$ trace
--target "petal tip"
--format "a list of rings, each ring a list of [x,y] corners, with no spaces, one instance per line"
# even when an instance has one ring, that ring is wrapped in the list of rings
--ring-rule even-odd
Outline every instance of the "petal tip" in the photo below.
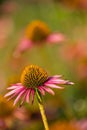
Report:
[[[73,82],[68,82],[67,84],[72,85],[76,84]]]

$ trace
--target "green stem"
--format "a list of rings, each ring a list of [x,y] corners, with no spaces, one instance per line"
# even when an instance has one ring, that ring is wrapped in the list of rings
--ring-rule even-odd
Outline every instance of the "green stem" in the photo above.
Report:
[[[37,99],[38,99],[38,103],[40,111],[42,118],[45,129],[45,130],[49,130],[47,119],[45,113],[44,106],[43,108],[42,100],[41,96],[38,91],[36,91]]]

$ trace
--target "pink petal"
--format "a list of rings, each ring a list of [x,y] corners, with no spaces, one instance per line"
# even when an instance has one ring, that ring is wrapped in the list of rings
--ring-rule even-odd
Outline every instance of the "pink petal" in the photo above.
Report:
[[[48,83],[45,83],[46,86],[54,88],[64,89],[64,87],[61,87],[57,85]]]
[[[27,50],[32,47],[32,41],[28,40],[27,38],[23,38],[18,46],[15,51],[13,55],[15,58],[19,57],[21,53]]]
[[[70,85],[74,85],[74,83],[69,81],[65,84]]]
[[[67,80],[58,79],[58,84],[68,84],[70,82]]]
[[[63,34],[57,33],[54,33],[50,34],[46,40],[47,42],[52,43],[56,43],[65,41],[65,38]]]
[[[11,91],[4,95],[6,96],[3,97],[7,97],[15,93],[16,91],[17,90],[13,90]]]
[[[9,99],[8,97],[8,101],[15,97],[15,96],[19,94],[17,93],[13,94]]]
[[[30,98],[31,90],[32,89],[27,90],[26,95],[26,102],[29,103],[30,102]]]
[[[26,89],[20,92],[20,93],[15,100],[13,105],[14,105],[18,102],[21,97],[26,91]]]
[[[8,101],[15,97],[17,95],[22,91],[25,89],[23,88],[21,88],[15,92],[12,96],[9,97],[11,98],[8,98]]]
[[[17,93],[25,89],[24,87],[19,87],[7,93],[4,97],[10,96],[11,95],[15,93]]]
[[[39,88],[38,86],[38,88],[42,95],[45,95],[45,92],[43,88],[42,87],[41,85]]]
[[[15,97],[16,96],[22,91],[25,89],[20,89],[20,90],[16,92],[11,96],[10,97],[9,99],[8,97],[8,101]]]
[[[52,84],[50,83],[55,84],[62,84],[69,85],[73,85],[75,83],[68,81],[70,80],[65,80],[61,79],[61,75],[59,78],[58,75],[56,75],[51,77],[50,77],[46,83],[48,83]]]
[[[26,91],[21,101],[20,106],[21,107],[26,100],[27,90]]]
[[[53,90],[49,88],[43,87],[42,87],[44,90],[53,95],[55,94]]]
[[[48,81],[53,79],[56,80],[61,79],[62,75],[55,75],[51,77],[49,77]]]
[[[9,90],[13,89],[22,88],[22,86],[20,86],[20,87],[16,85],[17,86],[13,86],[6,88]]]
[[[66,84],[70,81],[67,80],[57,79],[51,79],[47,82],[49,83],[56,84]]]
[[[26,38],[25,38],[21,40],[21,42],[18,47],[18,50],[22,52],[23,51],[25,51],[32,46],[32,42],[30,40]]]

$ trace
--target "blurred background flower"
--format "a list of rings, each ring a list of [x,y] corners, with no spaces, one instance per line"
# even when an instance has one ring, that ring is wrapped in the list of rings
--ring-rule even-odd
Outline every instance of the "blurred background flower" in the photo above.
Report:
[[[56,32],[51,32],[50,28],[42,21],[38,20],[35,20],[33,21],[26,27],[24,35],[18,46],[17,46],[15,51],[14,52],[13,56],[16,57],[18,57],[22,54],[21,53],[29,49],[33,46],[35,45],[40,46],[44,44],[45,43],[56,43],[63,42],[65,39],[63,34]]]

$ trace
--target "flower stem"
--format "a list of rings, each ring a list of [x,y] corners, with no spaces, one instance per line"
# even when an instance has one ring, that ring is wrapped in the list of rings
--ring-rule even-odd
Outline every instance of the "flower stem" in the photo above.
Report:
[[[43,107],[41,95],[37,92],[39,91],[36,91],[37,99],[38,99],[38,103],[40,111],[42,118],[45,129],[45,130],[49,130],[47,119],[45,113],[44,107]]]

